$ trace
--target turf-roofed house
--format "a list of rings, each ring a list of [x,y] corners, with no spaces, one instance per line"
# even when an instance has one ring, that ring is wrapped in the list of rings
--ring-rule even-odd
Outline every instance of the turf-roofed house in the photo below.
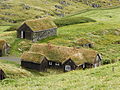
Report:
[[[21,57],[21,66],[25,68],[31,69],[39,71],[46,71],[47,70],[48,62],[44,55],[40,54],[41,53],[29,52],[24,52]]]
[[[10,46],[5,40],[0,40],[0,57],[4,55],[8,55],[9,54]]]
[[[32,45],[32,46],[30,50],[30,52],[34,52],[43,54],[47,59],[48,61],[48,68],[56,68],[63,69],[64,72],[74,70],[78,68],[83,68],[83,69],[92,67],[96,67],[100,65],[101,63],[101,59],[102,61],[101,55],[97,52],[93,50],[85,49],[83,48],[77,49],[70,47],[58,46],[54,45],[42,44],[36,44]]]
[[[17,37],[20,38],[26,39],[34,41],[36,41],[46,38],[50,36],[54,36],[57,35],[57,27],[54,22],[50,19],[46,17],[47,18],[43,18],[34,20],[28,20],[26,21],[18,28],[17,33]]]

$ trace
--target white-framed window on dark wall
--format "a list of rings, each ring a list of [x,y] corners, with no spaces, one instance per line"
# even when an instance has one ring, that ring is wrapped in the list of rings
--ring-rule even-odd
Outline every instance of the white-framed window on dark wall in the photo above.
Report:
[[[71,69],[72,69],[70,65],[65,65],[65,71],[71,71]]]
[[[59,63],[55,63],[56,67],[57,66],[61,65]]]
[[[49,65],[52,65],[52,62],[49,62]]]

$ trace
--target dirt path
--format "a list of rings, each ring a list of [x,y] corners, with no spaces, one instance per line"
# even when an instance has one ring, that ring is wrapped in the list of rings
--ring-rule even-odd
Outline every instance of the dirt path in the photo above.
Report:
[[[20,64],[20,58],[16,57],[9,56],[7,57],[0,57],[0,60],[4,60],[16,62],[16,63]]]

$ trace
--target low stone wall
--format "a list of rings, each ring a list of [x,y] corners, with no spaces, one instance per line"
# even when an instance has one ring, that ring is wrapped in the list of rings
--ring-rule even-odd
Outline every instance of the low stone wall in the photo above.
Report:
[[[37,41],[48,37],[50,36],[54,36],[57,35],[57,30],[56,29],[58,28],[52,28],[52,29],[40,31],[38,32],[34,32],[33,35],[33,41]]]

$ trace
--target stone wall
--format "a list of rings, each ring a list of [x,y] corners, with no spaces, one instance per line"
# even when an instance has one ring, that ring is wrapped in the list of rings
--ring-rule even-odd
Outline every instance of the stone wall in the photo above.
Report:
[[[34,42],[48,37],[50,36],[54,36],[57,35],[57,30],[56,29],[58,28],[54,28],[50,29],[37,32],[34,32],[33,35],[33,40]]]

